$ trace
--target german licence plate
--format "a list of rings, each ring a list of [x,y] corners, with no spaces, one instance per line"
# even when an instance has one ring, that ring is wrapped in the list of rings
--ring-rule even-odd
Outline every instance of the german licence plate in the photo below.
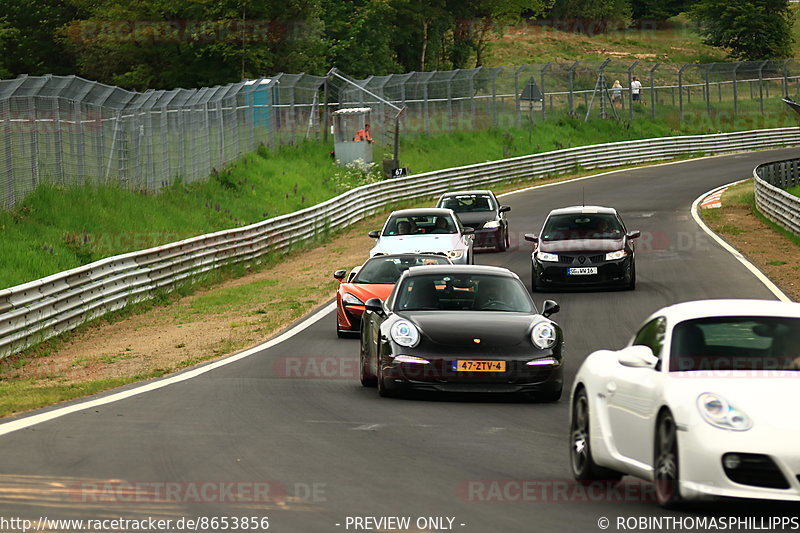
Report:
[[[506,372],[506,361],[469,360],[458,360],[453,362],[451,367],[453,371],[472,372]]]
[[[576,267],[574,268],[567,268],[567,275],[594,275],[598,273],[597,267]]]

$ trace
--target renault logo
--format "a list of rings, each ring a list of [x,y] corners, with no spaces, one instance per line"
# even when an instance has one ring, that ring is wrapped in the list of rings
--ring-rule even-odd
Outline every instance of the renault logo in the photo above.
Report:
[[[579,263],[583,264],[586,260],[587,259],[583,256],[579,256],[578,259]]]

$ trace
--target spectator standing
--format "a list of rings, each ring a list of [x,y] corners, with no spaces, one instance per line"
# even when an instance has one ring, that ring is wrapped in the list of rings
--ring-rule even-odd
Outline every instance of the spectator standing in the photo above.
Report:
[[[638,78],[634,76],[630,88],[633,102],[641,102],[641,91],[642,85]]]
[[[622,105],[622,87],[619,80],[615,80],[613,85],[611,89],[612,101],[615,107],[618,107]]]

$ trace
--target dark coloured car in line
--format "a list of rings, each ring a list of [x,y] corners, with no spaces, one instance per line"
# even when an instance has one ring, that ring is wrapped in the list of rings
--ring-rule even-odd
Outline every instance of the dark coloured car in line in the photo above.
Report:
[[[360,379],[363,386],[377,386],[380,396],[390,396],[407,390],[471,393],[521,393],[546,402],[560,399],[563,384],[562,355],[563,336],[560,327],[547,317],[559,310],[558,304],[548,300],[539,312],[524,285],[514,273],[504,268],[472,265],[433,265],[411,268],[403,274],[387,300],[372,299],[366,302],[361,324],[360,361]]]
[[[451,209],[456,213],[464,226],[473,228],[475,232],[475,248],[489,248],[498,251],[505,251],[509,245],[509,236],[508,223],[505,213],[511,210],[510,206],[500,204],[493,192],[488,190],[475,190],[473,191],[460,191],[444,193],[438,200],[436,207]]]
[[[633,240],[640,236],[640,231],[628,231],[619,214],[613,208],[593,206],[577,206],[557,209],[550,212],[539,235],[525,233],[525,239],[535,243],[532,259],[531,291],[553,288],[607,286],[634,290],[636,283],[635,250]]]

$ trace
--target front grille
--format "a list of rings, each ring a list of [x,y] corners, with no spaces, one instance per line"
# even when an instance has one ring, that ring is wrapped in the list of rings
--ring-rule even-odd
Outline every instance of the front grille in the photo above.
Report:
[[[780,470],[771,458],[767,455],[759,454],[727,453],[722,458],[723,468],[728,478],[732,481],[740,484],[765,488],[784,489],[790,488],[790,485]],[[734,468],[729,468],[726,463],[728,459],[733,459],[738,456],[739,464]]]
[[[561,263],[586,265],[603,263],[605,258],[605,254],[594,255],[578,254],[558,254],[560,264]],[[586,260],[582,263],[577,259],[582,256]]]

